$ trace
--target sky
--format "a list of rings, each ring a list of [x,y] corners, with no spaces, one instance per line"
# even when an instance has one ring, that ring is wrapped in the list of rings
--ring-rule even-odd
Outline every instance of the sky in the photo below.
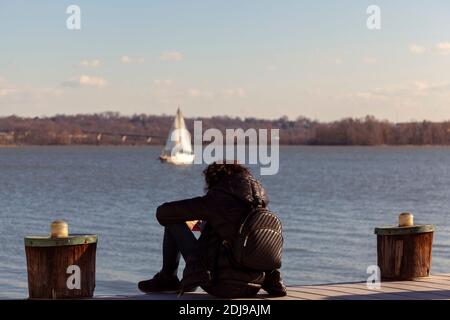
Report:
[[[220,115],[266,118],[288,117],[293,120],[300,116],[326,121],[369,115],[393,121],[427,120],[438,121],[450,119],[450,2],[446,0],[370,0],[339,0],[317,1],[287,0],[177,0],[129,1],[42,0],[38,1],[0,0],[0,115],[39,116],[116,111],[126,115],[139,114],[174,114],[178,105],[188,117]],[[67,29],[66,22],[70,15],[65,11],[69,5],[77,5],[81,10],[81,30]],[[372,30],[367,27],[367,9],[371,4],[380,7],[380,29]]]

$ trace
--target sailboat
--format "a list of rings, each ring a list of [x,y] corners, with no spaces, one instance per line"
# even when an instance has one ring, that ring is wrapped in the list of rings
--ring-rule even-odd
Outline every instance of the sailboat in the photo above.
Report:
[[[194,155],[192,151],[191,136],[189,132],[186,128],[184,119],[182,114],[179,107],[168,135],[165,146],[160,156],[161,161],[177,165],[192,164],[194,160]]]

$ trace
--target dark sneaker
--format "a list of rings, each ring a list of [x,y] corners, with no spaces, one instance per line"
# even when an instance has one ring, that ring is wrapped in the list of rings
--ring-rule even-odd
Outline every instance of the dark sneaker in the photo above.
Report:
[[[181,287],[182,291],[181,294],[185,292],[195,292],[198,287],[206,284],[210,282],[211,280],[211,275],[209,271],[205,270],[197,270],[199,271],[190,272],[187,276],[185,275],[182,280],[181,283]]]
[[[286,296],[287,292],[287,290],[281,278],[281,273],[277,270],[273,270],[272,272],[268,273],[266,273],[264,282],[262,286],[262,289],[266,291],[269,295],[276,297],[279,297]]]
[[[180,282],[177,276],[171,276],[165,275],[161,273],[157,273],[152,279],[138,282],[138,289],[145,293],[156,293],[160,292],[169,293],[177,293],[180,289]]]

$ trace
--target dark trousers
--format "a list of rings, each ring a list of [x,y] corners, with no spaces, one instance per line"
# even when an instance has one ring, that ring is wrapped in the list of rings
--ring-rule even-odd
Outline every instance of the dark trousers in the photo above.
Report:
[[[179,224],[173,224],[165,227],[163,243],[163,266],[161,272],[168,275],[177,275],[180,259],[181,254],[186,262],[188,257],[194,253],[196,249],[197,239],[189,228],[184,222]]]

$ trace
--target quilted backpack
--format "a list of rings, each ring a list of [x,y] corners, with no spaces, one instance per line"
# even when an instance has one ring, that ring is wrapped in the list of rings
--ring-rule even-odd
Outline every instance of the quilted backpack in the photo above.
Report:
[[[240,226],[238,234],[231,247],[231,251],[234,261],[240,266],[248,269],[260,271],[267,271],[280,268],[281,264],[283,240],[282,231],[282,225],[280,220],[276,215],[266,208],[259,207],[254,209],[245,217]]]

